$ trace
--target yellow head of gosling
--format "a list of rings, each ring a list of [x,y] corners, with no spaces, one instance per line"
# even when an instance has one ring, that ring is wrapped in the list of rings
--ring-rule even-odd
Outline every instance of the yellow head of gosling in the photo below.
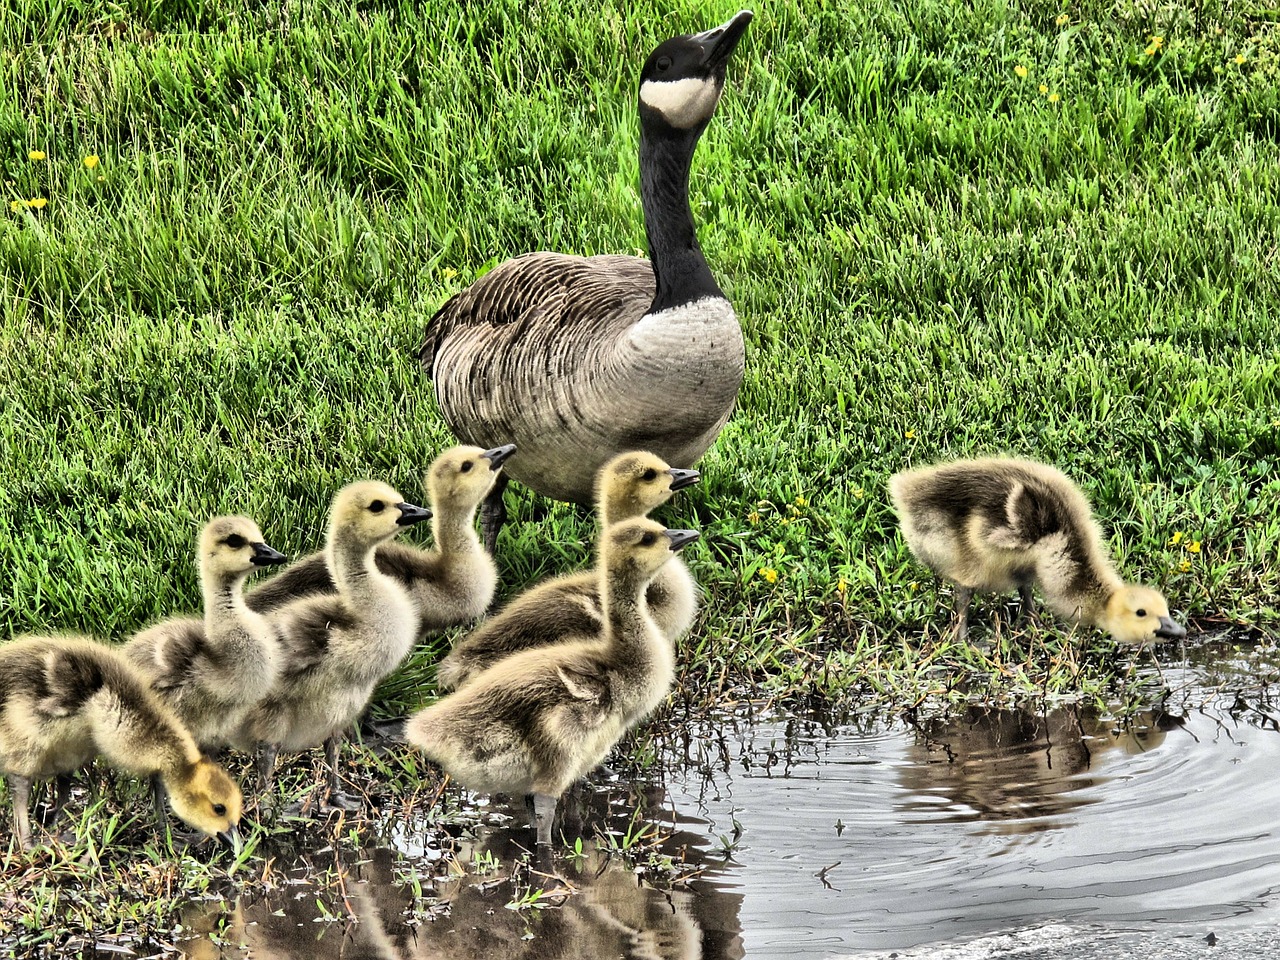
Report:
[[[604,562],[611,578],[622,578],[628,583],[643,583],[649,580],[673,557],[675,552],[699,538],[700,534],[695,530],[668,529],[658,522],[645,518],[634,518],[613,525],[606,531],[601,544]]]
[[[216,575],[232,577],[246,574],[259,567],[283,562],[286,557],[266,544],[259,528],[251,519],[240,516],[219,516],[210,520],[203,530],[200,542],[200,558],[203,569]]]
[[[224,769],[206,757],[201,757],[176,776],[165,777],[165,784],[174,813],[192,827],[210,836],[217,835],[236,846],[239,841],[238,824],[241,817],[243,802],[240,788]]]
[[[461,510],[469,510],[478,507],[490,493],[506,460],[517,451],[513,443],[486,450],[472,446],[456,446],[441,453],[428,468],[426,485],[430,501],[438,509],[445,505]]]
[[[1161,593],[1151,588],[1139,586],[1125,586],[1115,592],[1108,602],[1098,625],[1120,643],[1133,644],[1153,641],[1157,639],[1177,639],[1186,636],[1186,629],[1171,618],[1167,602]]]
[[[645,451],[631,451],[616,456],[604,464],[597,476],[596,498],[609,523],[645,515],[671,498],[676,491],[698,482],[701,476],[697,470],[673,468],[658,456]]]
[[[334,531],[362,546],[372,547],[393,537],[405,527],[429,519],[432,515],[430,510],[407,502],[393,487],[377,481],[362,481],[347,485],[335,496],[330,513],[331,538]]]

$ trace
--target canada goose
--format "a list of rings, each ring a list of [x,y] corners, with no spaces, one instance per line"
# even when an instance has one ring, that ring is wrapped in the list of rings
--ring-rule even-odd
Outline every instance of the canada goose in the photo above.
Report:
[[[958,637],[967,636],[969,603],[974,592],[1019,590],[1024,615],[1034,614],[1033,584],[1039,582],[1049,607],[1061,617],[1099,627],[1123,644],[1185,637],[1185,629],[1170,617],[1166,599],[1155,589],[1123,583],[1104,553],[1101,534],[1086,498],[1062,472],[1038,462],[1006,458],[956,461],[899,473],[890,478],[890,491],[908,546],[920,561],[957,585],[955,600]]]
[[[668,530],[652,520],[641,518],[618,523],[602,533],[600,590],[607,618],[603,638],[581,640],[565,637],[562,642],[515,653],[474,677],[457,691],[411,717],[406,726],[406,738],[463,785],[477,791],[523,794],[530,798],[532,819],[539,845],[549,845],[556,800],[570,784],[596,766],[620,737],[662,702],[674,677],[674,650],[645,612],[644,592],[651,578],[676,551],[700,536],[695,530]]]
[[[240,747],[259,744],[259,789],[269,786],[278,750],[299,751],[324,742],[329,769],[329,792],[333,803],[344,802],[337,788],[337,756],[343,731],[362,712],[377,683],[397,668],[417,638],[417,613],[401,583],[381,572],[374,560],[375,549],[407,526],[431,518],[431,511],[406,502],[398,492],[384,483],[367,481],[350,484],[338,492],[331,505],[324,559],[337,587],[337,593],[308,595],[272,610],[266,615],[281,637],[282,667],[275,686],[248,714],[235,740]]]
[[[615,453],[643,447],[680,467],[691,467],[714,441],[732,411],[744,375],[744,340],[734,309],[717,284],[699,246],[689,204],[689,171],[694,150],[722,95],[727,62],[753,16],[745,10],[712,31],[667,39],[650,54],[641,72],[639,88],[641,198],[651,259],[610,255],[583,257],[546,252],[530,253],[505,262],[448,300],[430,321],[419,356],[430,375],[441,414],[458,438],[485,446],[514,439],[522,454],[508,474],[546,496],[589,505],[598,468]],[[503,478],[486,502],[481,521],[490,552],[506,513],[502,503]]]
[[[503,466],[516,450],[512,443],[487,450],[461,445],[442,452],[427,469],[426,486],[433,516],[434,550],[425,550],[406,544],[390,542],[379,545],[375,555],[379,571],[401,582],[416,606],[419,632],[437,631],[476,619],[490,607],[497,582],[497,570],[492,558],[482,547],[474,528],[475,512],[495,484]],[[245,600],[252,609],[265,612],[306,595],[334,593],[336,589],[322,553],[316,553],[295,563],[249,592]]]
[[[246,712],[272,690],[279,669],[278,640],[268,620],[245,605],[242,590],[245,579],[254,570],[284,561],[286,557],[266,544],[257,524],[244,516],[221,516],[208,521],[199,538],[198,559],[203,597],[203,619],[181,618],[166,620],[138,633],[123,649],[126,656],[150,680],[152,689],[169,705],[203,748],[218,746],[237,730]]]
[[[513,652],[557,642],[565,635],[598,637],[603,625],[599,591],[599,573],[595,568],[547,580],[522,594],[456,644],[437,667],[437,686],[443,690],[452,689]],[[605,464],[598,475],[596,496],[600,530],[608,529],[614,522],[645,515],[666,501],[678,490],[698,482],[700,476],[697,470],[672,468],[653,453],[634,451],[618,455]],[[652,579],[646,593],[647,611],[665,637],[673,643],[689,628],[697,609],[697,587],[684,563],[674,556]]]
[[[24,849],[33,846],[28,811],[31,780],[75,771],[100,753],[116,766],[140,775],[159,774],[170,796],[175,814],[206,835],[219,835],[236,845],[243,798],[237,785],[221,767],[201,755],[195,741],[171,710],[152,694],[143,678],[119,651],[81,637],[26,637],[0,646],[0,770],[7,776],[14,804],[15,832]]]

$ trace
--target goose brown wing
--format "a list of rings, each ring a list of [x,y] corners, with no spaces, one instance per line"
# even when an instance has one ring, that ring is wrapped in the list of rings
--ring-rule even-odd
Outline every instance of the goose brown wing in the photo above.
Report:
[[[356,619],[341,598],[335,595],[313,597],[282,610],[276,623],[281,641],[284,663],[282,673],[287,678],[296,677],[318,666],[325,658],[329,649],[330,635],[332,629],[349,630],[356,624]]]
[[[648,259],[615,255],[583,257],[543,252],[523,255],[504,262],[447,301],[430,321],[418,356],[431,377],[445,346],[464,339],[472,347],[466,352],[474,359],[478,351],[501,350],[501,346],[529,337],[552,338],[560,333],[575,330],[600,334],[623,329],[643,317],[652,303],[656,288],[652,265]]]

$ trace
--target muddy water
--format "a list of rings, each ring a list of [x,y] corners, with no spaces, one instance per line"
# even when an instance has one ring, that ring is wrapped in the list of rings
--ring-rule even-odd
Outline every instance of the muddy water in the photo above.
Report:
[[[692,958],[886,956],[937,957],[1235,957],[1280,955],[1280,740],[1270,687],[1280,673],[1275,650],[1217,644],[1198,650],[1191,660],[1136,680],[1152,701],[1127,725],[1082,708],[972,709],[959,718],[864,724],[794,717],[725,718],[679,728],[668,743],[663,783],[584,786],[566,803],[565,831],[571,836],[609,835],[618,847],[646,826],[658,839],[633,844],[631,857],[612,856],[589,839],[580,857],[555,864],[574,894],[528,905],[528,892],[550,884],[522,854],[531,838],[509,806],[481,806],[470,823],[392,823],[381,847],[317,852],[298,859],[295,880],[257,903],[191,907],[187,956],[285,958],[577,957]]]

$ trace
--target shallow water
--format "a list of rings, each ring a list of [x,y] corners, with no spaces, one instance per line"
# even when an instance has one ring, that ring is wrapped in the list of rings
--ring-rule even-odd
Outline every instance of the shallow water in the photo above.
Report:
[[[394,827],[384,849],[314,854],[298,865],[298,884],[235,910],[194,904],[185,923],[197,937],[186,945],[187,956],[284,958],[573,957],[695,958],[867,956],[903,950],[906,956],[1180,957],[1205,955],[1212,932],[1214,957],[1260,956],[1280,940],[1280,781],[1280,735],[1268,685],[1278,674],[1275,651],[1217,644],[1145,684],[1162,700],[1124,726],[1078,707],[1020,711],[972,709],[959,719],[862,725],[796,718],[724,719],[681,728],[668,747],[665,784],[585,786],[566,802],[565,830],[570,836],[611,830],[616,842],[647,823],[663,837],[652,851],[675,860],[656,873],[584,843],[585,857],[557,865],[577,892],[547,905],[511,910],[507,905],[548,880],[531,873],[521,845],[531,842],[515,808],[484,806],[479,825],[436,828],[409,821]],[[343,888],[316,883],[316,875],[335,877],[334,857],[345,866]]]

